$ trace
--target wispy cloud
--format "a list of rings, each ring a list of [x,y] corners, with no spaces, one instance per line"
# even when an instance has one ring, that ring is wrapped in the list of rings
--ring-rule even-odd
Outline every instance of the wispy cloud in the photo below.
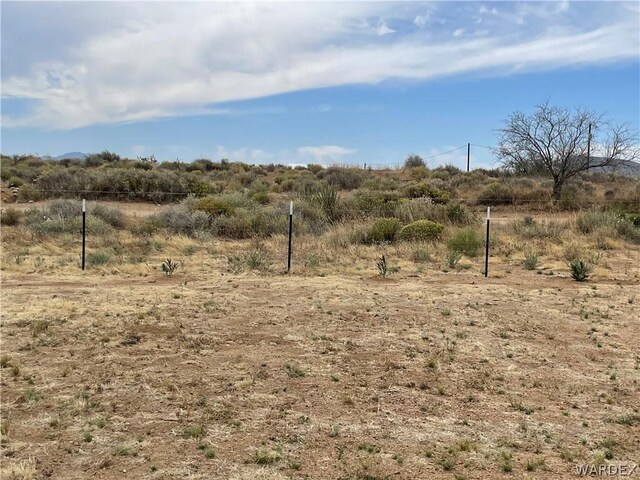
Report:
[[[133,122],[182,115],[234,114],[238,111],[217,106],[222,103],[307,89],[399,79],[423,80],[484,71],[496,75],[585,64],[638,59],[640,46],[637,6],[631,4],[587,2],[577,4],[562,2],[505,3],[493,8],[469,1],[461,14],[453,15],[449,4],[349,3],[188,3],[36,3],[3,4],[2,27],[2,98],[30,99],[31,109],[26,112],[12,112],[3,107],[3,126],[69,129],[100,123]],[[480,35],[474,26],[481,15],[483,29]],[[21,26],[28,23],[34,27],[27,36]]]
[[[321,146],[304,146],[297,149],[298,154],[302,157],[311,157],[315,161],[319,163],[334,162],[340,161],[345,155],[354,154],[357,150],[334,145],[325,145]]]

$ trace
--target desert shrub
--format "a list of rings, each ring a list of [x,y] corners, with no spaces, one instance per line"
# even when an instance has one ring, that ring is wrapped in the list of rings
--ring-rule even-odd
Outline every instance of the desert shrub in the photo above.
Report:
[[[429,220],[441,223],[446,222],[446,213],[445,206],[433,203],[433,201],[429,198],[416,198],[398,202],[394,215],[398,219],[405,223],[410,223],[419,220]]]
[[[316,175],[325,169],[324,168],[322,165],[316,164],[309,164],[308,163],[307,168],[312,174]]]
[[[398,238],[405,241],[424,241],[436,239],[441,235],[444,229],[444,225],[427,220],[420,220],[413,222],[406,225],[399,231]]]
[[[411,169],[417,167],[426,167],[426,164],[424,160],[418,155],[416,155],[412,154],[407,157],[404,163],[404,167],[408,169]]]
[[[7,181],[8,185],[11,187],[18,187],[22,186],[25,182],[22,178],[15,176],[11,176]]]
[[[409,173],[409,174],[413,180],[418,181],[423,180],[429,176],[429,170],[424,166],[415,166],[417,167],[412,167]]]
[[[197,200],[193,205],[193,210],[204,212],[210,216],[227,215],[233,214],[234,210],[234,206],[226,198],[211,196],[207,196]]]
[[[294,222],[301,221],[311,233],[320,234],[326,230],[329,220],[326,215],[319,206],[310,203],[306,202],[299,202],[294,205]]]
[[[265,191],[258,191],[251,196],[252,200],[259,204],[264,205],[266,205],[270,203],[270,199],[269,194]]]
[[[427,245],[423,243],[415,244],[415,248],[412,250],[411,255],[412,260],[417,263],[423,263],[431,261],[431,253]]]
[[[110,255],[105,252],[92,252],[87,254],[87,263],[92,266],[99,266],[108,264],[110,260]]]
[[[386,259],[386,258],[383,254],[380,259],[377,260],[376,264],[378,269],[379,275],[380,276],[384,278],[387,275],[388,271],[388,265]]]
[[[569,266],[572,278],[577,281],[582,281],[586,280],[589,276],[592,269],[591,265],[587,262],[579,258],[576,258],[569,262]]]
[[[445,254],[445,262],[449,268],[455,268],[462,257],[463,253],[453,248],[448,248]]]
[[[339,202],[339,197],[336,189],[334,186],[324,183],[317,184],[308,184],[300,193],[301,198],[309,204],[318,208],[322,211],[327,218],[332,219],[336,219],[339,214],[338,204]]]
[[[170,258],[168,258],[162,262],[161,267],[162,272],[167,276],[172,276],[176,271],[179,267],[180,265],[178,262],[174,261]]]
[[[354,214],[364,216],[391,217],[395,215],[395,211],[400,202],[399,195],[395,192],[387,192],[360,190],[353,194],[346,204],[346,208],[354,212]]]
[[[106,223],[116,228],[121,228],[125,226],[125,219],[123,214],[120,210],[102,205],[94,205],[89,211],[89,215],[93,215],[101,219]]]
[[[20,211],[10,207],[0,210],[0,224],[9,226],[13,226],[18,224],[22,215]]]
[[[46,214],[53,217],[69,218],[79,216],[82,214],[82,202],[75,200],[55,199],[48,202],[45,208]]]
[[[373,223],[355,231],[352,237],[353,242],[358,243],[371,244],[385,242],[393,242],[401,226],[400,222],[394,218],[381,218]]]
[[[455,224],[462,225],[470,224],[473,220],[473,215],[462,205],[458,203],[448,203],[445,208],[447,220],[451,223]]]
[[[635,224],[630,221],[626,219],[620,219],[616,225],[616,231],[618,235],[619,235],[627,241],[636,244],[640,244],[640,226],[636,226]]]
[[[156,214],[150,216],[145,223],[151,227],[157,226],[173,233],[191,236],[195,236],[202,232],[210,231],[211,221],[210,217],[207,213],[200,211],[191,211],[184,206],[180,205],[181,206],[171,207]]]
[[[233,239],[243,239],[250,238],[253,233],[250,216],[246,210],[236,212],[238,213],[233,216],[220,216],[215,219],[213,223],[213,230],[216,235]]]
[[[353,168],[348,168],[328,167],[324,176],[325,181],[341,190],[351,190],[359,188],[364,178],[363,172],[361,170]]]
[[[610,212],[590,211],[586,212],[583,212],[577,215],[576,220],[576,226],[581,233],[588,234],[595,232],[596,230],[611,229],[615,228],[620,219],[618,216]]]
[[[538,222],[531,217],[524,217],[522,220],[514,221],[512,225],[513,229],[516,234],[528,239],[536,238],[543,239],[559,239],[564,231],[567,229],[566,223],[554,221],[544,222],[546,221]]]
[[[248,216],[250,228],[252,233],[258,236],[265,237],[271,236],[277,234],[286,234],[288,231],[288,215],[268,209],[262,208],[258,208],[250,211]]]
[[[394,179],[389,177],[383,176],[375,176],[367,179],[361,184],[360,188],[365,190],[376,191],[394,191],[398,189],[401,183]]]
[[[492,182],[482,190],[476,202],[481,205],[503,205],[512,203],[514,195],[511,187],[498,182]]]
[[[79,234],[82,229],[82,220],[80,216],[68,217],[57,216],[51,217],[40,212],[36,211],[26,216],[25,223],[28,228],[34,233],[39,235],[72,233]],[[86,224],[86,229],[89,234],[103,235],[113,232],[112,227],[98,217],[87,217]]]
[[[408,185],[403,191],[404,196],[408,198],[419,198],[426,197],[431,198],[434,203],[447,203],[451,198],[451,194],[444,190],[437,188],[426,183],[417,183],[419,184]]]
[[[23,184],[19,189],[17,195],[17,201],[20,202],[38,201],[42,199],[42,195],[37,188],[30,184]]]
[[[630,222],[633,226],[640,228],[640,214],[625,214],[625,219]]]
[[[482,240],[474,228],[466,228],[457,232],[447,243],[448,249],[450,250],[459,252],[469,257],[473,257],[477,256],[482,245]]]
[[[536,253],[530,250],[525,252],[525,257],[523,263],[526,269],[529,270],[533,270],[537,267],[538,261],[538,257]]]

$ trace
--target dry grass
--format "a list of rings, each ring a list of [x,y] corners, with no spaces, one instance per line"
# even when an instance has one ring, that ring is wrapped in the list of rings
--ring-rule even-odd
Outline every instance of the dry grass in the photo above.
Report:
[[[639,320],[640,249],[613,238],[609,250],[598,250],[595,236],[574,237],[568,227],[557,240],[523,242],[513,231],[514,215],[495,218],[490,278],[482,277],[482,258],[463,258],[458,269],[448,269],[444,263],[445,243],[366,246],[339,241],[350,232],[347,224],[321,236],[298,237],[294,244],[294,275],[285,276],[286,237],[240,242],[157,235],[140,239],[125,231],[89,240],[90,251],[108,251],[111,262],[80,273],[78,240],[65,237],[33,239],[20,227],[3,228],[2,287],[2,478],[220,478],[277,480],[287,478],[349,479],[418,478],[559,478],[568,475],[575,463],[603,461],[637,462],[640,428],[637,399],[640,394]],[[600,254],[593,276],[586,285],[570,280],[565,260],[578,250],[587,255]],[[160,272],[160,262],[169,256],[183,264],[170,278]],[[375,261],[384,252],[393,271],[386,279],[378,278]],[[534,271],[522,266],[526,248],[535,248],[540,262]],[[429,252],[416,259],[416,247]]]

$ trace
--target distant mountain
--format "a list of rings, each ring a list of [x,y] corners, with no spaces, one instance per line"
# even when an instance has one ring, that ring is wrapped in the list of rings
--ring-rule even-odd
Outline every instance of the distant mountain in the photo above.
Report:
[[[634,178],[640,177],[640,163],[629,160],[617,160],[610,165],[601,167],[595,167],[589,170],[590,173],[614,173],[618,175]],[[598,161],[603,159],[594,156],[594,160]]]
[[[69,152],[52,158],[55,160],[74,159],[83,159],[89,156],[88,155],[88,154],[80,152]]]

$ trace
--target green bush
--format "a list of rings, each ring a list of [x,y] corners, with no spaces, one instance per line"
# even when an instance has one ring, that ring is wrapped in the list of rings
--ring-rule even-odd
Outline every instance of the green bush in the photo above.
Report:
[[[590,234],[597,230],[612,228],[616,226],[620,219],[618,216],[611,212],[589,211],[578,214],[576,218],[576,224],[579,231],[584,234]]]
[[[20,211],[19,211],[14,208],[9,207],[0,211],[0,224],[9,226],[13,226],[18,224],[22,215]]]
[[[329,167],[326,171],[324,178],[327,183],[336,187],[340,190],[351,190],[359,188],[364,178],[363,170],[352,168]]]
[[[20,202],[39,201],[42,197],[41,193],[33,185],[27,184],[23,184],[19,189],[17,195],[17,201]]]
[[[513,203],[513,196],[514,198],[513,190],[509,186],[496,182],[492,182],[482,190],[476,202],[481,205],[504,205]]]
[[[589,276],[592,269],[591,265],[579,258],[576,258],[569,263],[572,278],[577,281],[582,281],[586,280]]]
[[[432,186],[426,183],[417,183],[419,184],[408,185],[403,191],[405,197],[410,198],[430,198],[435,203],[447,203],[451,198],[451,194],[444,190]]]
[[[20,187],[25,184],[24,180],[22,178],[15,176],[13,176],[9,178],[7,182],[10,187]]]
[[[469,257],[473,257],[477,256],[482,245],[482,241],[478,233],[472,228],[466,228],[457,232],[447,243],[449,250],[456,251],[461,253]]]
[[[371,225],[362,230],[357,231],[354,235],[353,241],[360,243],[371,244],[385,242],[393,242],[401,226],[400,222],[393,218],[383,218],[376,221]]]
[[[209,196],[198,199],[193,206],[193,210],[204,212],[211,216],[226,215],[232,215],[235,209],[232,204],[225,198],[210,196]]]
[[[405,241],[423,241],[436,239],[441,235],[444,229],[444,225],[427,220],[420,220],[407,224],[399,231],[398,238]]]
[[[354,212],[354,214],[362,216],[385,217],[390,217],[394,215],[397,207],[400,203],[399,196],[396,192],[388,192],[360,190],[353,194],[347,203],[346,207]]]
[[[634,226],[640,228],[640,214],[628,214],[624,217]]]
[[[262,205],[266,205],[270,203],[270,198],[268,193],[264,191],[261,191],[254,193],[251,197],[255,202]]]

